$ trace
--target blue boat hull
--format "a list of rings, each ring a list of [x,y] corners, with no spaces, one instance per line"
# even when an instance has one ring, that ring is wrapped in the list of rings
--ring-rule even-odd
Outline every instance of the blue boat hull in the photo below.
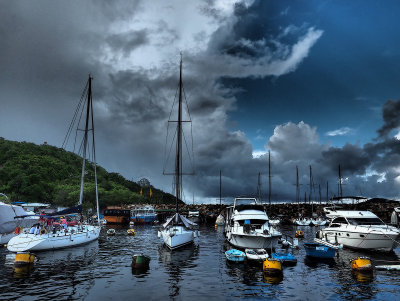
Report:
[[[312,243],[305,243],[304,246],[306,251],[306,255],[310,257],[317,258],[326,258],[324,259],[330,258],[328,259],[334,258],[334,257],[336,253],[336,249],[320,244]]]
[[[283,254],[272,253],[271,256],[273,259],[278,260],[282,262],[282,264],[288,264],[286,265],[295,264],[297,263],[297,259],[291,253]]]
[[[225,253],[226,257],[228,261],[237,262],[243,262],[246,256],[245,253],[237,250],[232,249],[234,250],[230,250],[226,252]]]

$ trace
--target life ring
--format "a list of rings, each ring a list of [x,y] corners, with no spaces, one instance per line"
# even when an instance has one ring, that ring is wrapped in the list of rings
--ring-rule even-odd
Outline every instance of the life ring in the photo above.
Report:
[[[47,230],[45,229],[41,229],[40,232],[41,236],[43,234],[47,234]]]
[[[19,227],[16,227],[14,233],[15,234],[19,234],[20,232]]]

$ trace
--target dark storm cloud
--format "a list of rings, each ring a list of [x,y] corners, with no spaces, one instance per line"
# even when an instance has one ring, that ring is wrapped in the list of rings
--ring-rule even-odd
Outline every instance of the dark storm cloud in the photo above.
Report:
[[[381,128],[377,130],[379,137],[386,137],[390,134],[392,130],[397,129],[400,127],[400,100],[395,101],[393,100],[389,100],[384,104],[383,109],[383,118],[384,124]]]
[[[347,143],[341,148],[331,147],[327,150],[322,152],[322,158],[321,163],[325,164],[331,168],[331,170],[336,170],[339,165],[343,166],[343,171],[352,174],[365,174],[366,170],[371,164],[371,160],[370,156],[366,153],[364,149],[358,145],[354,145]]]
[[[149,43],[148,35],[147,34],[147,30],[143,29],[138,31],[131,31],[126,33],[120,34],[115,34],[111,35],[106,39],[108,43],[112,50],[118,52],[122,52],[124,56],[129,56],[132,51],[141,46]]]

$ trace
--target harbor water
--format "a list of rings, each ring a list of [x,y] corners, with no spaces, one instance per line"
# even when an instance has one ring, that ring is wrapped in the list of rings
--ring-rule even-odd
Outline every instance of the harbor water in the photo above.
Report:
[[[159,300],[163,299],[186,300],[240,300],[244,299],[257,300],[348,300],[352,299],[389,300],[397,300],[400,294],[400,272],[374,270],[372,274],[361,274],[351,271],[349,260],[360,255],[370,257],[373,265],[392,264],[399,261],[400,249],[396,248],[393,253],[371,253],[346,250],[341,250],[338,257],[331,261],[313,261],[306,258],[303,243],[313,241],[317,228],[286,226],[280,229],[284,235],[293,236],[297,229],[304,230],[305,237],[299,241],[300,249],[293,251],[298,260],[297,265],[283,268],[283,277],[265,277],[262,270],[262,263],[257,264],[248,262],[236,264],[227,262],[224,253],[230,246],[226,243],[221,227],[216,229],[212,226],[204,226],[200,228],[200,236],[194,245],[173,251],[168,250],[157,236],[158,227],[150,226],[135,226],[136,236],[127,236],[127,228],[116,228],[116,236],[105,236],[107,227],[103,229],[99,240],[83,246],[61,250],[36,253],[38,260],[31,269],[14,269],[14,255],[5,248],[0,248],[0,300],[113,300]],[[131,270],[132,255],[142,253],[151,257],[149,270]]]

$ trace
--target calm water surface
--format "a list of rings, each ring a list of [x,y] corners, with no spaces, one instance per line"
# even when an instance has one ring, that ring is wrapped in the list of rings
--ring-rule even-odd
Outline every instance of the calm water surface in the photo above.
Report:
[[[330,262],[314,262],[306,259],[302,242],[314,240],[316,228],[303,227],[305,238],[300,241],[300,249],[294,252],[298,260],[297,266],[285,267],[281,278],[264,277],[261,264],[231,264],[226,261],[224,253],[230,246],[226,244],[221,228],[202,227],[200,237],[193,246],[171,252],[163,246],[161,239],[157,237],[157,227],[147,226],[135,226],[136,236],[132,237],[126,234],[127,228],[116,228],[117,234],[113,237],[107,237],[103,229],[99,240],[80,247],[55,251],[36,253],[40,259],[31,271],[15,271],[13,264],[15,256],[4,248],[0,249],[0,300],[122,300],[159,299],[193,300],[271,299],[280,300],[348,300],[353,299],[398,300],[400,295],[400,272],[374,271],[371,276],[352,273],[349,260],[359,255],[369,256],[375,265],[399,261],[400,249],[390,254],[363,253],[346,250],[341,251],[339,257]],[[132,255],[141,251],[151,257],[150,269],[146,271],[132,271],[131,266]],[[296,227],[286,227],[281,229],[284,234],[291,235],[295,233]]]

